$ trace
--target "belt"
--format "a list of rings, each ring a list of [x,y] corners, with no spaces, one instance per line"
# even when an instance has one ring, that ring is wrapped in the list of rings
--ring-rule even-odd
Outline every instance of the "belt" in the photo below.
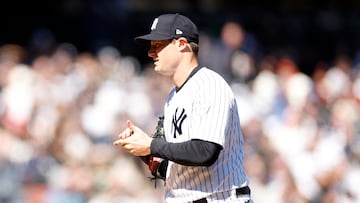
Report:
[[[236,196],[246,195],[250,195],[251,191],[249,187],[248,186],[244,186],[246,187],[238,188],[234,191],[236,192]],[[200,199],[192,202],[195,203],[207,203],[207,202],[206,198],[204,198]]]

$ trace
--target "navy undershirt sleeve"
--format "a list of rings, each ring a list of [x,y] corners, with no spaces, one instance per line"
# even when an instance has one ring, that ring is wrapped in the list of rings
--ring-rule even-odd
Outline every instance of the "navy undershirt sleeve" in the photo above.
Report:
[[[170,160],[176,163],[189,166],[209,166],[213,164],[217,159],[219,154],[222,149],[222,146],[216,143],[211,142],[197,139],[192,140],[180,143],[171,143],[159,138],[154,138],[151,144],[151,154],[158,157],[165,159]]]

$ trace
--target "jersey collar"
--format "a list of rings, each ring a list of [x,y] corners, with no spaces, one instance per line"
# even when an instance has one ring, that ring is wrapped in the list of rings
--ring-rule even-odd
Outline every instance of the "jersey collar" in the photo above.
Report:
[[[185,81],[180,87],[176,88],[176,92],[180,91],[180,90],[187,82],[192,76],[202,68],[203,67],[199,65],[195,68],[194,68]]]

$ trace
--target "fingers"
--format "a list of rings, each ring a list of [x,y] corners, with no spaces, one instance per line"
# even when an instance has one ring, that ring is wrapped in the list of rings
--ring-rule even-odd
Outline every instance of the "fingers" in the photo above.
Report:
[[[130,129],[128,128],[127,128],[122,132],[118,135],[119,140],[120,139],[124,139],[130,136],[131,136],[132,133]]]
[[[131,121],[128,120],[127,123],[127,128],[117,136],[119,137],[117,138],[124,139],[130,136],[134,133],[134,126]]]
[[[134,127],[133,123],[129,120],[127,120],[127,125],[129,129],[133,132],[134,132]]]
[[[118,145],[122,145],[122,141],[124,140],[121,139],[119,139],[115,141],[114,140],[113,145],[118,146]]]
[[[119,139],[113,142],[113,145],[117,146],[118,145],[122,145],[123,143],[123,139],[125,139],[131,136],[134,132],[134,127],[133,123],[129,120],[127,120],[127,128],[122,132],[118,135],[118,137]]]
[[[127,137],[131,136],[134,132],[134,127],[133,123],[129,120],[127,120],[127,127],[124,132],[125,132],[123,136],[126,138]]]
[[[127,151],[132,154],[136,156],[142,156],[150,154],[150,151],[151,139],[149,136],[136,126],[130,121],[128,120],[126,124],[127,126],[125,130],[118,135],[119,139],[115,140],[112,144],[116,146],[121,146]]]
[[[131,136],[134,132],[132,129],[128,128],[126,128],[125,131],[125,137],[127,137]]]

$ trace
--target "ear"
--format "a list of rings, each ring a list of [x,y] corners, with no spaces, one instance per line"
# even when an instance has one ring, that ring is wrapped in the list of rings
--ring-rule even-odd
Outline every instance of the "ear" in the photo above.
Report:
[[[181,37],[176,41],[178,41],[178,45],[179,49],[183,50],[187,49],[189,44],[188,43],[187,39],[185,37]]]

